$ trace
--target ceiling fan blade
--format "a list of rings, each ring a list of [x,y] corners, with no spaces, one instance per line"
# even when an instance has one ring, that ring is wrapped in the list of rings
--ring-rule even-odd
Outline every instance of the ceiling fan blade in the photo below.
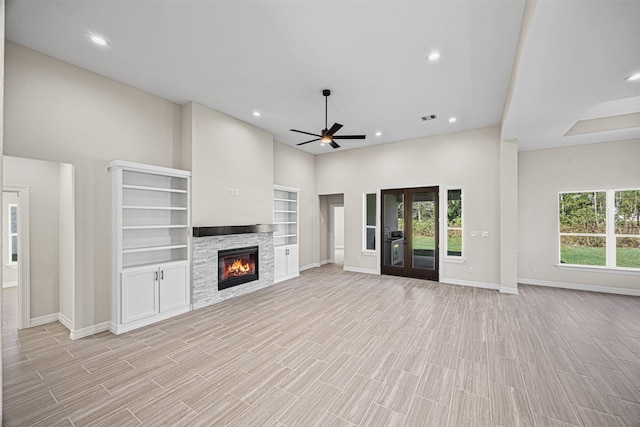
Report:
[[[338,123],[334,123],[334,125],[330,128],[326,134],[327,135],[332,136],[339,130],[344,126]]]
[[[365,139],[366,137],[366,135],[337,135],[332,137],[335,139]]]
[[[298,146],[310,143],[316,141],[320,140],[321,139],[317,138],[315,139],[314,139],[300,143],[296,144]]]
[[[294,129],[290,129],[290,131],[294,131],[295,132],[309,135],[319,137],[321,137],[321,135],[316,134],[307,132]]]
[[[329,144],[331,144],[329,145],[335,149],[340,148],[340,144],[339,146],[333,139]]]

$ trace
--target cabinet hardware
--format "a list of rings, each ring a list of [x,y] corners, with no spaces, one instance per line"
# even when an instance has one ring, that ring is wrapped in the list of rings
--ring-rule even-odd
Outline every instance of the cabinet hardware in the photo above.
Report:
[[[160,275],[161,280],[164,280],[164,270],[161,270],[161,277]]]
[[[158,271],[156,271],[155,274],[155,281],[158,281]]]

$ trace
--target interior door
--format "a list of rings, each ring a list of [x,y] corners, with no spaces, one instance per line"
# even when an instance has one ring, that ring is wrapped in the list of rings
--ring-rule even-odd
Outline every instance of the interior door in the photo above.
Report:
[[[382,243],[381,272],[385,274],[439,280],[439,256],[438,187],[424,187],[387,190],[382,191],[381,221],[383,225],[381,239]]]

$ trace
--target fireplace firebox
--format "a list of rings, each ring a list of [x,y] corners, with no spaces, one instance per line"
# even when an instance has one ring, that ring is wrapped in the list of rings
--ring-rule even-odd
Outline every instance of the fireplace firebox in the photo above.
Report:
[[[222,250],[218,252],[218,291],[260,279],[259,278],[259,267],[258,246],[249,247],[227,250]]]

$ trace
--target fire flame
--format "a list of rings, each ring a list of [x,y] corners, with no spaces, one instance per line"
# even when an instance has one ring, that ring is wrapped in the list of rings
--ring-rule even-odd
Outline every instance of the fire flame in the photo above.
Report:
[[[235,259],[231,264],[227,265],[224,273],[224,277],[235,277],[242,276],[248,274],[253,274],[253,264],[248,260],[239,259]]]

